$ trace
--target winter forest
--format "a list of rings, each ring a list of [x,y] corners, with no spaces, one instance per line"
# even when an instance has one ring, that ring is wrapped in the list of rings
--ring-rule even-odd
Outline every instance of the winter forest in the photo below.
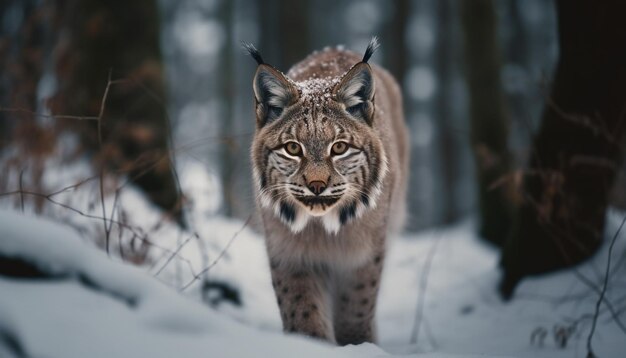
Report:
[[[504,357],[626,357],[626,227],[626,87],[626,3],[619,0],[262,0],[0,0],[0,357]],[[371,307],[377,338],[347,345],[310,336],[288,326],[264,236],[273,235],[259,211],[250,155],[260,110],[253,82],[259,66],[242,45],[254,44],[267,64],[283,73],[312,53],[345,48],[362,56],[374,35],[381,44],[368,63],[386,69],[399,84],[410,155],[406,194],[407,216],[403,232],[388,236],[382,274]],[[350,302],[345,310],[358,309],[359,302]],[[348,240],[339,233],[332,240]]]

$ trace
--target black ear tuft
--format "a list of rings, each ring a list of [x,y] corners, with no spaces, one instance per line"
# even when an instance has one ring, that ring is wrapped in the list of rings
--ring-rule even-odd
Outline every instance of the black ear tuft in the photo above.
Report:
[[[364,55],[362,61],[363,62],[367,63],[370,58],[378,48],[380,45],[379,41],[377,36],[373,36],[369,43]]]
[[[245,51],[256,61],[258,65],[261,65],[265,63],[263,60],[261,55],[259,51],[253,44],[245,42],[242,42],[242,46]]]

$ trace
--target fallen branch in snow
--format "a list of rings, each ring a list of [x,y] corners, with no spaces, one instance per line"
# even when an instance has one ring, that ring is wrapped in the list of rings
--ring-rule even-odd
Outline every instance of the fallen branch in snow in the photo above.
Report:
[[[23,175],[24,171],[23,168],[20,172],[19,179],[19,184],[20,196],[21,212],[23,213],[25,212],[24,197],[23,192],[22,194],[23,188]]]
[[[105,204],[104,181],[103,179],[104,175],[104,165],[100,165],[99,178],[99,183],[100,197],[102,212],[102,217],[105,235],[105,248],[108,256],[110,253],[110,232],[109,227],[107,224],[107,216]],[[104,91],[100,106],[100,109],[97,120],[97,124],[98,144],[102,152],[103,139],[102,138],[102,124],[103,118],[106,102],[112,82],[111,79],[112,69],[109,69],[108,77],[108,81]]]
[[[184,291],[195,282],[199,279],[213,267],[217,264],[224,255],[234,241],[237,236],[246,228],[252,219],[252,215],[250,215],[239,230],[233,235],[224,248],[220,253],[216,259],[210,264],[198,273],[194,275],[192,279],[179,290]]]
[[[159,275],[170,263],[190,241],[194,238],[198,239],[198,233],[194,233],[186,239],[185,239],[183,243],[179,245],[178,246],[174,252],[167,258],[165,262],[157,271],[154,275],[155,277]]]
[[[424,319],[423,316],[423,309],[428,282],[428,278],[433,259],[435,255],[438,245],[441,240],[441,235],[440,233],[435,241],[431,246],[428,252],[420,280],[416,310],[415,319],[411,335],[410,342],[412,344],[417,344],[422,323]]]
[[[611,314],[613,319],[623,333],[626,334],[626,327],[619,317],[619,313],[614,307],[613,303],[603,294],[603,290],[597,286],[588,278],[581,273],[578,269],[574,268],[573,271],[576,277],[582,282],[599,295],[601,302],[603,302],[607,309]],[[601,314],[602,312],[597,311]]]
[[[596,303],[595,310],[592,322],[592,326],[587,339],[587,358],[597,357],[596,356],[593,351],[592,342],[593,336],[595,332],[598,318],[599,316],[601,303],[602,303],[607,290],[610,277],[611,260],[612,252],[613,248],[626,221],[626,217],[625,215],[619,227],[613,237],[610,244],[608,251],[608,255],[603,285],[600,294]]]

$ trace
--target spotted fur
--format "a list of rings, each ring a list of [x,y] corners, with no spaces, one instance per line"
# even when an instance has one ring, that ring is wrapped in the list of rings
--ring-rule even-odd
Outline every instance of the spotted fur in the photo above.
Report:
[[[384,254],[386,238],[389,232],[400,227],[404,216],[404,197],[408,159],[408,151],[400,91],[392,77],[382,69],[367,63],[378,44],[372,41],[364,57],[339,48],[329,48],[311,55],[284,74],[261,60],[253,82],[256,111],[256,131],[252,146],[252,165],[258,205],[263,220],[274,281],[280,280],[282,288],[276,291],[285,330],[303,333],[343,344],[374,340],[373,314],[378,285],[365,285],[365,281],[380,281],[380,257]],[[342,294],[369,304],[354,312],[357,317],[343,317],[352,310],[338,310],[341,286],[347,283],[370,288]],[[289,296],[289,287],[298,287],[298,295],[311,296],[305,300]],[[305,317],[296,313],[303,304],[316,306],[317,310],[307,310]],[[348,146],[341,154],[333,151],[334,145],[341,142]],[[298,278],[307,277],[307,283],[297,283],[293,272],[301,273]],[[292,143],[295,152],[288,150],[287,143]],[[262,59],[255,48],[255,58]]]

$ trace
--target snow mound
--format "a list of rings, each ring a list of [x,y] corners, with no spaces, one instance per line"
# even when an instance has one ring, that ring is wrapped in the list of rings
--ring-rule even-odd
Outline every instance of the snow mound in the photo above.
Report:
[[[151,277],[141,269],[110,260],[104,253],[84,242],[70,229],[46,220],[24,216],[14,212],[0,211],[0,257],[21,260],[26,264],[31,264],[49,276],[22,280],[0,275],[0,356],[59,357],[65,358],[104,357],[258,357],[263,356],[284,357],[354,357],[350,350],[344,351],[306,338],[259,331],[244,326],[180,294]],[[380,353],[372,348],[358,351],[359,357],[368,352]]]

